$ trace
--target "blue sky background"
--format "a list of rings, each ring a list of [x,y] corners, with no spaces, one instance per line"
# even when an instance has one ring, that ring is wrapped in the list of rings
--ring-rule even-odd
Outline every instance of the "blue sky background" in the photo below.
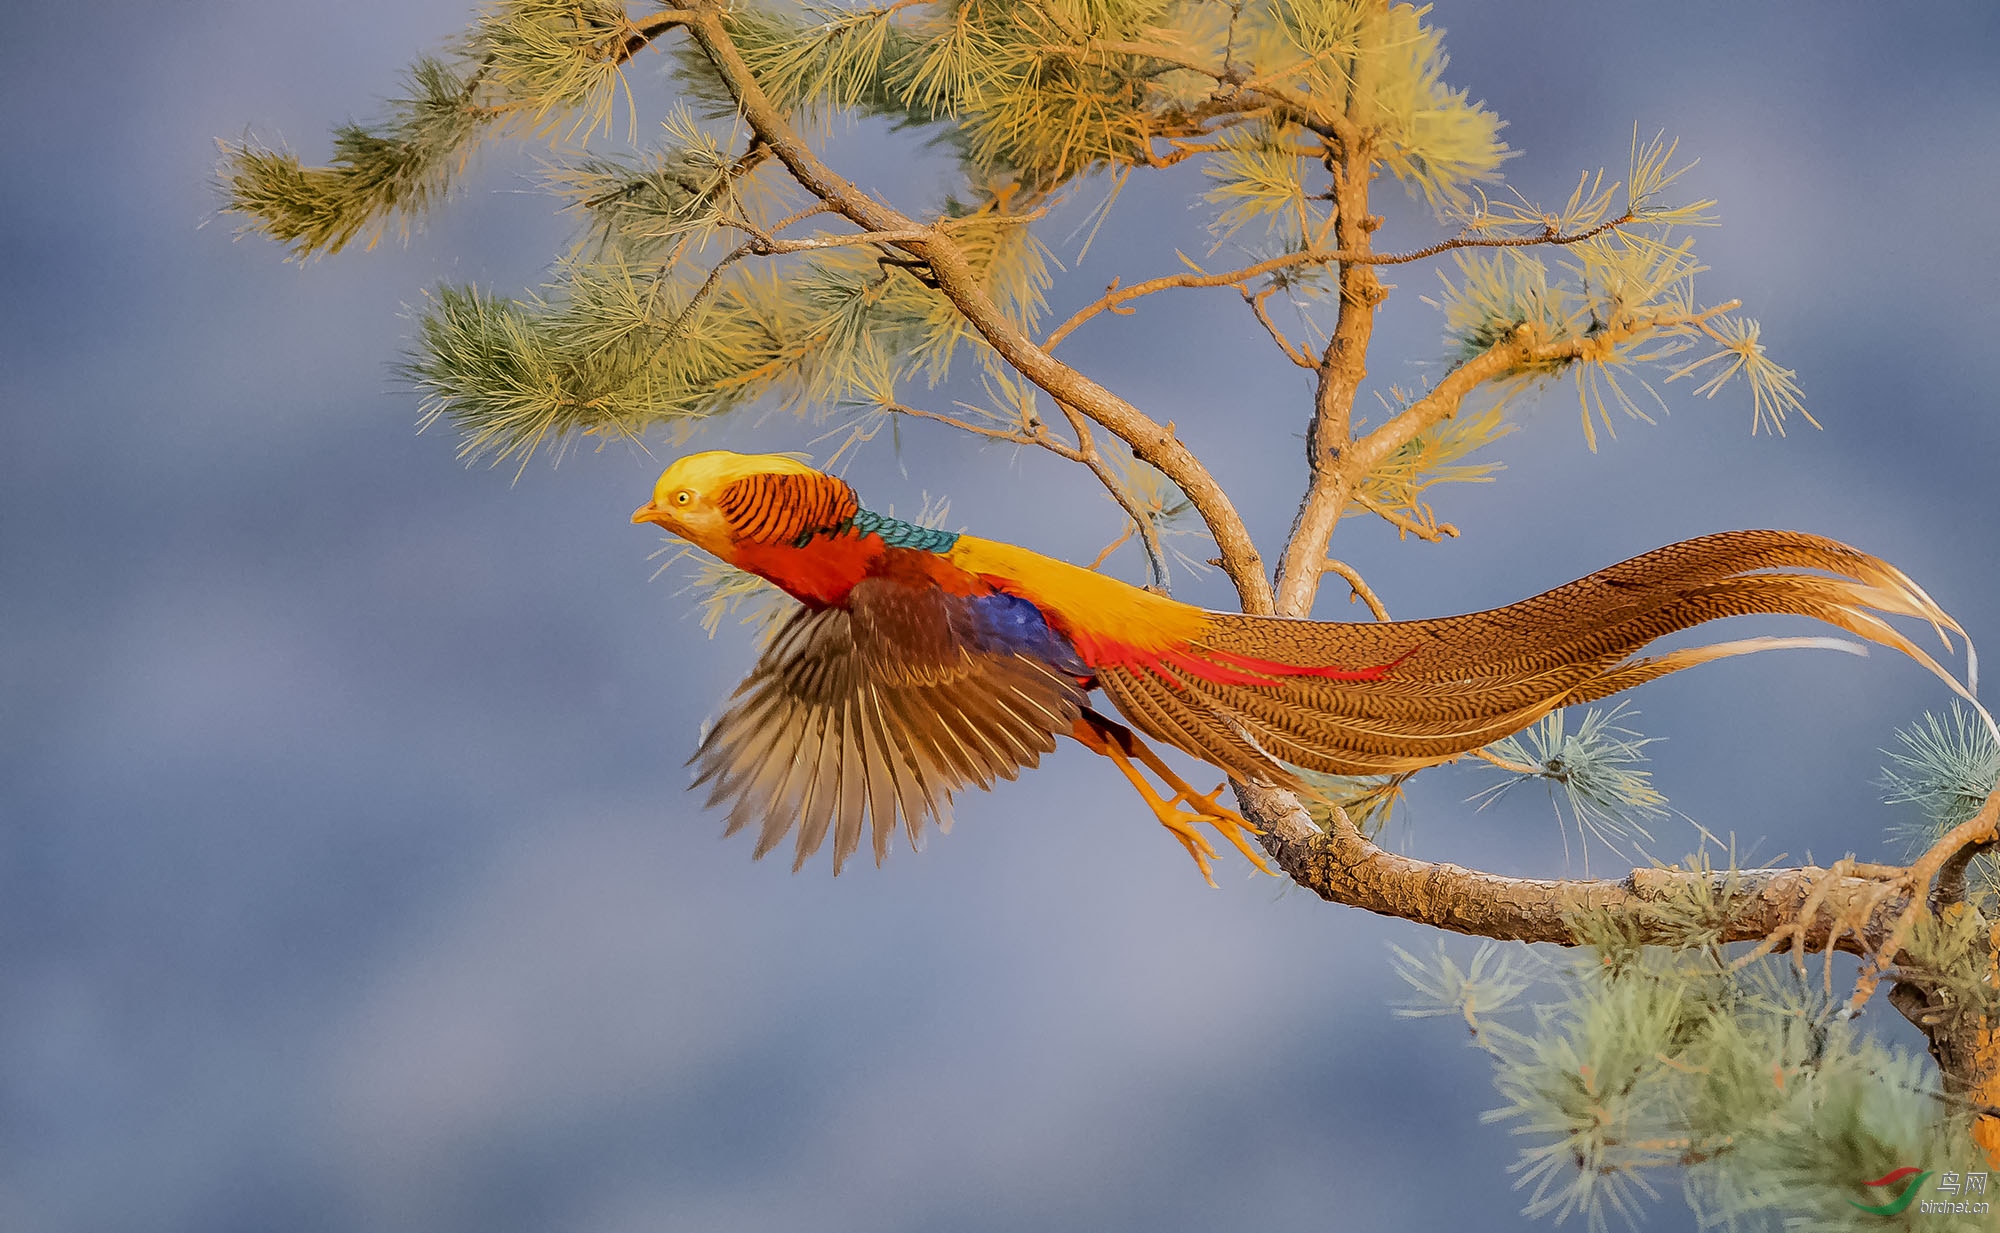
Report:
[[[0,1228],[45,1231],[400,1231],[1479,1229],[1525,1229],[1485,1068],[1448,1023],[1397,1021],[1387,943],[1429,950],[1427,932],[1283,892],[1231,862],[1208,890],[1109,767],[1071,747],[1016,784],[962,801],[955,833],[839,879],[752,862],[683,788],[696,733],[753,656],[740,629],[706,641],[674,579],[653,580],[655,537],[626,523],[658,465],[624,446],[514,473],[460,467],[449,433],[415,434],[415,398],[388,373],[422,287],[446,279],[531,287],[566,234],[518,148],[483,155],[455,202],[411,240],[300,268],[213,216],[214,138],[253,129],[323,158],[327,128],[393,91],[402,65],[464,22],[458,3],[359,0],[347,5],[196,3],[8,6],[0,19],[5,294],[0,309],[0,1045]],[[1560,198],[1582,166],[1622,168],[1634,127],[1678,134],[1727,225],[1702,237],[1710,295],[1743,297],[1827,429],[1751,439],[1743,392],[1693,402],[1588,454],[1566,387],[1531,410],[1499,483],[1442,497],[1465,538],[1432,547],[1356,522],[1337,541],[1400,616],[1471,610],[1516,599],[1660,543],[1730,526],[1785,525],[1842,537],[1901,564],[1987,643],[2000,646],[1993,466],[2000,107],[1991,6],[1614,6],[1440,3],[1456,79],[1510,120],[1511,180],[1531,196]],[[1682,811],[1766,857],[1886,856],[1874,777],[1893,727],[1948,699],[1920,670],[1892,658],[1789,654],[1707,667],[1638,692],[1659,783]],[[1270,555],[1295,503],[1307,393],[1229,292],[1092,323],[1071,358],[1179,430],[1231,486]],[[1053,466],[915,428],[849,472],[877,509],[949,494],[954,523],[1085,561],[1118,529],[1111,506]],[[1545,876],[1565,867],[1547,801],[1528,792],[1481,814],[1461,802],[1482,778],[1450,769],[1419,780],[1400,842],[1428,857]],[[1058,307],[1202,243],[1176,178],[1158,200],[1130,192]],[[1370,367],[1378,381],[1418,381],[1439,350],[1426,270],[1400,269]],[[936,203],[936,168],[860,128],[835,134],[835,155],[909,208]],[[779,417],[721,428],[701,444],[805,449],[812,430]],[[1179,593],[1226,603],[1218,576]],[[1660,852],[1678,857],[1693,835],[1665,828]],[[1393,229],[1428,223],[1392,201]],[[1690,1227],[1673,1203],[1649,1227]]]

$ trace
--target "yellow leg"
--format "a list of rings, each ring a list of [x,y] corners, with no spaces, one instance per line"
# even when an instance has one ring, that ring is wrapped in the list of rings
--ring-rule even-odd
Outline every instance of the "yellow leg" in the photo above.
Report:
[[[1160,823],[1182,844],[1210,886],[1215,886],[1209,862],[1216,853],[1210,841],[1193,826],[1203,823],[1215,829],[1262,872],[1275,875],[1258,848],[1246,838],[1260,832],[1234,811],[1218,803],[1227,781],[1205,794],[1194,789],[1130,731],[1092,712],[1076,723],[1074,735],[1083,744],[1110,759],[1130,781]],[[1175,793],[1170,799],[1162,796],[1133,762],[1134,757]]]
[[[1267,875],[1277,876],[1277,872],[1265,863],[1263,851],[1248,837],[1262,833],[1235,811],[1219,804],[1219,796],[1228,786],[1226,780],[1206,794],[1199,793],[1182,779],[1146,745],[1138,744],[1136,752],[1141,761],[1176,792],[1173,802],[1187,801],[1198,818],[1212,827],[1233,845],[1250,862]]]

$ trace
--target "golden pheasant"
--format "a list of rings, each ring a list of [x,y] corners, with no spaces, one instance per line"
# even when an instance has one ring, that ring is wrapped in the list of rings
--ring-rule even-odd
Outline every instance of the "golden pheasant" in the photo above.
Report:
[[[713,805],[729,801],[728,834],[759,821],[759,858],[797,828],[795,870],[833,835],[835,873],[858,846],[867,822],[879,864],[900,817],[914,847],[928,818],[948,829],[953,792],[1015,777],[1067,734],[1115,763],[1208,877],[1213,848],[1194,825],[1209,824],[1261,867],[1243,818],[1187,783],[1127,728],[1090,709],[1086,695],[1098,688],[1133,727],[1239,779],[1302,789],[1295,767],[1337,774],[1400,773],[1447,761],[1521,730],[1558,707],[1590,701],[1700,662],[1775,646],[1827,645],[1826,638],[1758,638],[1635,657],[1656,638],[1717,618],[1756,613],[1808,615],[1911,656],[1971,695],[1877,612],[1925,619],[1942,635],[1961,628],[1905,575],[1883,561],[1826,538],[1788,531],[1732,531],[1673,544],[1502,609],[1439,619],[1368,623],[1325,622],[1206,611],[1016,546],[918,526],[863,509],[848,483],[787,458],[707,451],[680,459],[666,470],[633,523],[654,523],[731,564],[767,579],[800,601],[693,756]]]

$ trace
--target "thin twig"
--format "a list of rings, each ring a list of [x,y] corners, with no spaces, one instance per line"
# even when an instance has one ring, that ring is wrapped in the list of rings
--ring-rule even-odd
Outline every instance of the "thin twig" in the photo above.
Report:
[[[863,231],[852,234],[821,234],[789,240],[770,238],[761,238],[754,241],[752,250],[755,255],[769,256],[861,246],[899,244],[928,238],[933,232],[924,228]]]
[[[1052,434],[1044,423],[1031,419],[1021,428],[1005,429],[899,403],[878,404],[884,412],[933,421],[991,440],[1042,448],[1063,459],[1087,467],[1129,519],[1128,527],[1089,567],[1094,570],[1137,531],[1147,555],[1153,588],[1163,594],[1169,593],[1170,581],[1167,564],[1149,513],[1130,496],[1094,445],[1087,420],[1071,408],[1063,408],[1080,443],[1074,447]]]
[[[1081,452],[1048,433],[1045,426],[1037,424],[1034,429],[1024,428],[1003,429],[924,409],[893,402],[877,404],[886,413],[933,421],[976,435],[1009,443],[1043,448],[1071,462],[1083,463],[1085,459]]]
[[[1088,567],[1092,571],[1097,571],[1115,551],[1129,541],[1137,528],[1136,522],[1128,521],[1125,527],[1118,536],[1096,555]]]
[[[1141,544],[1147,556],[1152,589],[1163,595],[1171,595],[1170,571],[1151,514],[1134,499],[1098,450],[1087,418],[1068,404],[1058,401],[1058,407],[1069,421],[1078,441],[1078,461],[1088,468],[1112,498],[1127,515],[1140,537]]]
[[[1467,233],[1423,248],[1400,254],[1383,254],[1367,259],[1370,264],[1381,265],[1405,264],[1422,260],[1456,249],[1529,247],[1542,245],[1559,246],[1573,245],[1636,221],[1637,215],[1629,210],[1624,214],[1576,233],[1563,233],[1551,222],[1545,222],[1542,231],[1529,236],[1501,236],[1488,238]]]
[[[1388,622],[1391,618],[1384,605],[1356,570],[1344,562],[1328,557],[1321,565],[1323,571],[1333,573],[1342,578],[1350,587],[1350,602],[1359,599],[1365,603],[1377,621]]]
[[[699,308],[719,285],[724,271],[732,264],[757,252],[754,242],[740,246],[718,261],[666,329],[660,341],[653,351],[649,364],[658,362],[670,346],[682,338]]]
[[[1163,276],[1121,287],[1115,280],[1099,299],[1079,309],[1043,340],[1042,347],[1050,351],[1088,320],[1107,310],[1115,312],[1128,301],[1169,289],[1186,288],[1242,287],[1256,277],[1305,264],[1322,264],[1338,260],[1339,253],[1306,251],[1279,255],[1239,269],[1217,273],[1191,273]]]
[[[1112,283],[1103,296],[1077,310],[1043,341],[1043,348],[1052,349],[1085,322],[1107,310],[1114,312],[1131,300],[1172,289],[1235,287],[1250,295],[1243,285],[1258,277],[1303,267],[1333,264],[1377,266],[1389,266],[1416,262],[1453,249],[1575,244],[1634,220],[1630,214],[1578,233],[1559,233],[1550,228],[1535,236],[1483,238],[1463,235],[1410,253],[1376,254],[1362,250],[1311,248],[1278,255],[1235,270],[1217,273],[1194,273],[1162,276],[1122,287]]]
[[[1274,341],[1294,364],[1310,371],[1316,371],[1319,365],[1292,344],[1271,319],[1264,306],[1264,301],[1278,289],[1275,285],[1254,294],[1245,289],[1242,296]]]
[[[804,220],[817,215],[834,212],[833,207],[822,199],[779,220],[770,226],[767,234],[763,234],[759,237],[768,240]]]
[[[1473,755],[1498,768],[1513,774],[1540,778],[1545,772],[1544,768],[1532,765],[1513,762],[1491,753],[1489,749],[1483,747],[1472,751]]]
[[[1426,522],[1390,508],[1361,491],[1350,493],[1350,500],[1396,527],[1400,538],[1406,534],[1413,534],[1425,542],[1438,543],[1447,537],[1456,538],[1461,534],[1454,524],[1434,521]]]

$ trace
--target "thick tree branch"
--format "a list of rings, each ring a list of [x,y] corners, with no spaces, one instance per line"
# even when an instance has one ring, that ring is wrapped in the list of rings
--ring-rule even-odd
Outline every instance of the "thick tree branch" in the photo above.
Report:
[[[1898,896],[1883,897],[1880,878],[1838,875],[1817,867],[1711,872],[1672,868],[1638,869],[1620,880],[1515,878],[1390,853],[1365,838],[1336,811],[1334,830],[1322,832],[1292,795],[1263,785],[1235,785],[1244,813],[1263,833],[1260,843],[1286,875],[1324,900],[1451,931],[1498,940],[1578,944],[1573,922],[1581,913],[1620,913],[1635,923],[1643,942],[1665,945],[1685,944],[1685,913],[1670,918],[1653,910],[1658,905],[1701,898],[1724,904],[1727,916],[1714,922],[1722,942],[1762,941],[1798,920],[1815,895],[1824,910],[1805,925],[1805,948],[1818,952],[1835,933],[1837,949],[1868,955],[1882,942],[1906,901]],[[1841,930],[1833,921],[1868,907],[1862,931]]]
[[[1339,308],[1335,327],[1319,360],[1313,415],[1305,437],[1310,480],[1277,570],[1277,611],[1283,615],[1304,617],[1312,611],[1331,537],[1355,484],[1355,474],[1342,465],[1351,435],[1353,401],[1367,372],[1366,361],[1376,310],[1388,293],[1367,261],[1343,261],[1339,273]],[[1355,56],[1348,89],[1347,132],[1327,164],[1332,174],[1337,246],[1342,252],[1364,257],[1372,251],[1372,235],[1382,220],[1370,214],[1369,194],[1375,151],[1370,134],[1374,117],[1377,57],[1363,53]]]

